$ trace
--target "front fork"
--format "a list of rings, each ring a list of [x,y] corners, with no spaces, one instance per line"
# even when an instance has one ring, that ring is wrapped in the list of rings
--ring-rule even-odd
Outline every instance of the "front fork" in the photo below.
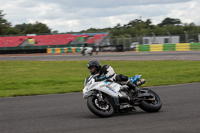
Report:
[[[101,92],[99,90],[98,93],[96,95],[98,99],[99,102],[104,102],[104,100]]]
[[[96,91],[95,93],[97,97],[99,102],[106,102],[103,97],[103,95],[101,91]],[[112,98],[114,102],[114,107],[116,112],[119,108],[120,107],[119,98]]]

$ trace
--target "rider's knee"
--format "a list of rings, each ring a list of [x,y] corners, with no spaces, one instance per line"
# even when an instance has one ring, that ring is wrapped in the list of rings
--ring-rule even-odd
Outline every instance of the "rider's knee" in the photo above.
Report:
[[[122,74],[117,74],[115,78],[115,81],[121,84],[126,84],[128,81],[128,77]]]

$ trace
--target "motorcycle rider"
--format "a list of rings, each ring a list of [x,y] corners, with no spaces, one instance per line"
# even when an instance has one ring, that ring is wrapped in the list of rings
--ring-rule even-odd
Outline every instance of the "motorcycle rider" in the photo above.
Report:
[[[83,44],[83,48],[82,55],[84,53],[87,48],[88,44],[86,43]]]
[[[87,65],[88,68],[92,76],[93,75],[98,74],[98,78],[97,76],[96,80],[99,81],[106,79],[110,79],[111,78],[116,82],[122,85],[127,85],[129,88],[128,89],[131,93],[133,95],[137,94],[138,92],[137,88],[135,86],[130,80],[128,77],[122,74],[116,74],[114,70],[111,66],[107,65],[107,64],[102,67],[100,62],[96,59],[94,59],[90,61],[89,62]]]

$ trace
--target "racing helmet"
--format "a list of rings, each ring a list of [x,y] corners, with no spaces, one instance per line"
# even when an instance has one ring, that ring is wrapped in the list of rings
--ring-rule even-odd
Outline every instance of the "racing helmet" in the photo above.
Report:
[[[87,66],[89,70],[92,75],[96,74],[100,71],[101,67],[101,63],[96,59],[94,59],[90,61],[89,62],[87,65]]]

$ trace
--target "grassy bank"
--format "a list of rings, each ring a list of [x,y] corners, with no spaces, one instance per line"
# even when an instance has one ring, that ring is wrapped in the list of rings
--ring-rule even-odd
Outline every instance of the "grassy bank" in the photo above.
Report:
[[[58,93],[73,92],[82,91],[85,77],[89,76],[89,72],[87,69],[87,61],[0,61],[0,97],[20,96],[25,95],[50,94],[54,93]],[[164,85],[185,83],[196,82],[200,82],[200,61],[103,61],[100,63],[112,65],[116,73],[121,73],[126,75],[130,77],[136,74],[141,74],[143,78],[145,78],[147,82],[142,86],[151,86]]]

